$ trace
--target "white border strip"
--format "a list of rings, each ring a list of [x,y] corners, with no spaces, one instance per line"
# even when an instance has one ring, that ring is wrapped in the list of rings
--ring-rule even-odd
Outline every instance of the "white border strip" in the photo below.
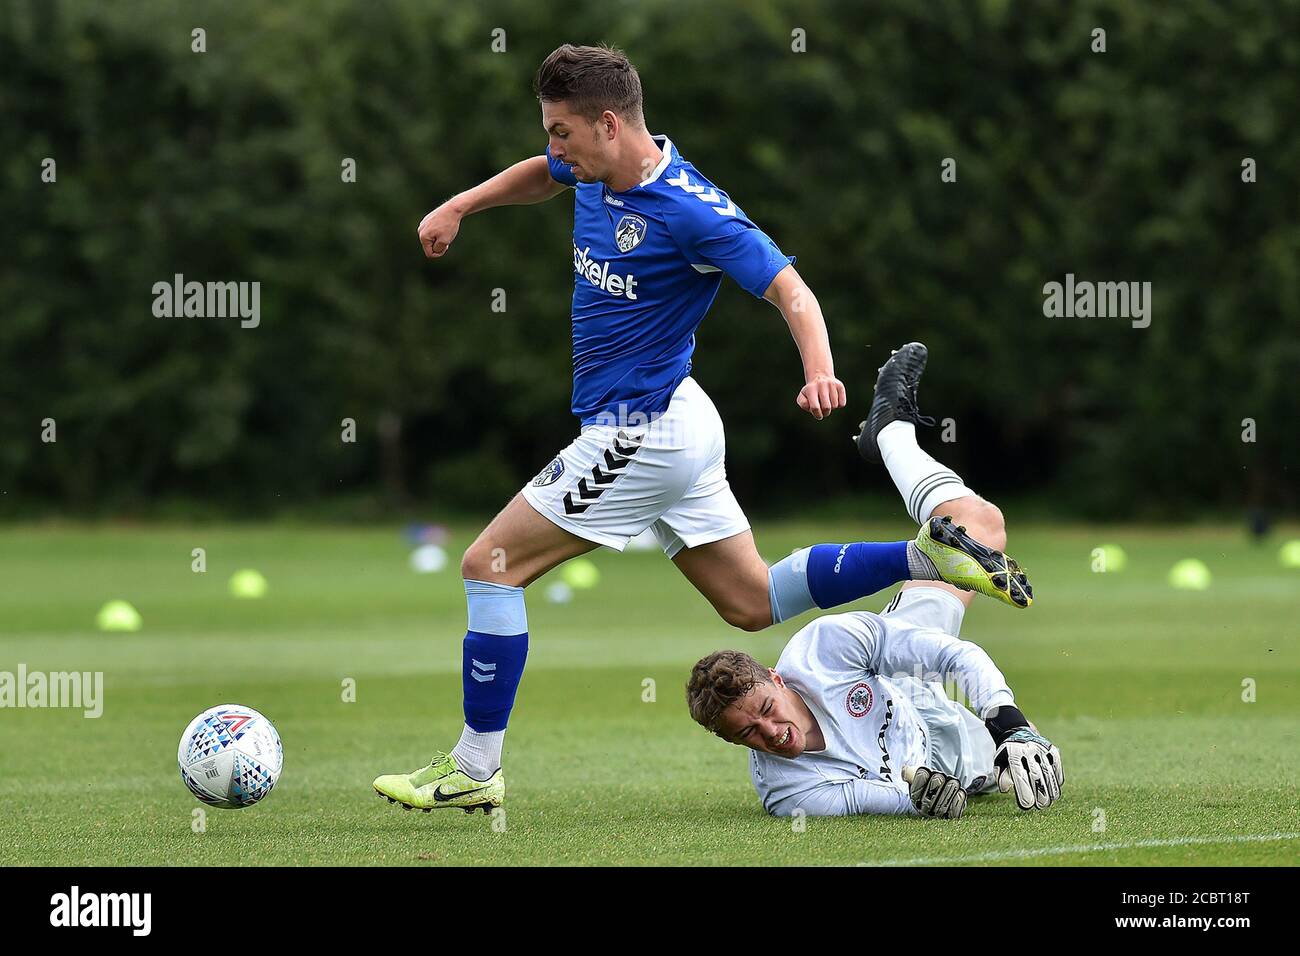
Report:
[[[1164,839],[1153,839],[1103,844],[1089,844],[1008,851],[997,851],[970,855],[946,857],[921,857],[861,863],[860,866],[916,866],[945,863],[983,862],[1032,858],[1049,856],[1147,848],[1221,844],[1235,844],[1284,841],[1300,839],[1300,832],[1276,832],[1269,834],[1256,834],[1221,837],[1200,837],[1194,836]]]

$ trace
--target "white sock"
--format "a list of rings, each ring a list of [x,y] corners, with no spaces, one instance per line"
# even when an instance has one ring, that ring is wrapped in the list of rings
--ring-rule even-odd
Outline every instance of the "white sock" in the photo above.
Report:
[[[942,580],[942,577],[932,559],[919,549],[914,541],[908,541],[906,551],[911,580]]]
[[[505,731],[478,732],[465,725],[461,737],[451,753],[461,771],[479,781],[487,780],[501,765],[501,758]]]
[[[920,449],[915,437],[915,427],[911,422],[895,421],[885,426],[877,435],[877,442],[883,461],[903,500],[909,514],[918,524],[922,524],[941,503],[951,500],[974,495],[959,476]]]

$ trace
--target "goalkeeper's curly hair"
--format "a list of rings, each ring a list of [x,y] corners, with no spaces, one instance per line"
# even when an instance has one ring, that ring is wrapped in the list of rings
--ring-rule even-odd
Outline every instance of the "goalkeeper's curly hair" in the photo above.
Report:
[[[760,683],[772,683],[767,668],[746,652],[733,650],[716,651],[694,664],[691,676],[686,686],[686,697],[692,719],[715,734],[719,734],[718,723],[721,714],[732,704],[746,696]]]

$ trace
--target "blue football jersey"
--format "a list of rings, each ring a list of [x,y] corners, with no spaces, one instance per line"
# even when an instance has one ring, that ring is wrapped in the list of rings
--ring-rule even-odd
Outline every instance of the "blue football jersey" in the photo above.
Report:
[[[546,154],[553,179],[575,188],[573,255],[575,277],[572,304],[573,373],[572,410],[584,425],[599,421],[636,423],[664,412],[677,385],[690,373],[695,333],[719,289],[723,272],[756,297],[761,297],[777,274],[795,259],[785,256],[728,196],[683,159],[665,135],[653,137],[663,151],[663,159],[642,183],[624,192],[613,192],[603,183],[578,183],[565,164]]]

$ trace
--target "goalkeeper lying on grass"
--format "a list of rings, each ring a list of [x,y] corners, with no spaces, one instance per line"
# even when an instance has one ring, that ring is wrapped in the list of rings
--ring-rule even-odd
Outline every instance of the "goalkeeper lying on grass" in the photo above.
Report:
[[[956,637],[972,594],[937,581],[909,582],[883,613],[853,612],[823,616],[794,634],[773,669],[741,651],[719,651],[696,663],[686,691],[692,718],[726,741],[750,747],[752,779],[766,810],[776,815],[918,814],[956,819],[965,811],[967,794],[996,788],[1014,792],[1021,809],[1045,809],[1059,797],[1063,776],[1059,750],[1037,732],[1016,705],[1005,678],[983,649]],[[914,425],[933,423],[917,411],[916,391],[928,357],[924,345],[912,343],[895,352],[880,371],[871,413],[856,441],[863,458],[885,465],[915,520],[928,524],[931,538],[942,542],[960,521],[978,541],[998,550],[1006,546],[1002,512],[967,488],[955,474],[918,449]],[[796,579],[773,588],[773,607],[809,605]],[[1007,584],[1030,602],[1030,590],[1020,568],[1012,564]],[[953,680],[973,709],[949,699],[942,683]]]
[[[1063,776],[1060,751],[1036,731],[1017,707],[1003,675],[979,646],[956,638],[965,605],[942,585],[906,586],[883,614],[852,612],[820,617],[793,635],[774,668],[766,668],[744,651],[718,651],[696,663],[686,692],[692,717],[724,740],[751,748],[751,777],[765,809],[776,815],[916,814],[957,819],[964,812],[967,794],[993,789],[1013,790],[1021,809],[1044,809],[1059,797]],[[942,682],[953,679],[979,716],[946,696]]]

